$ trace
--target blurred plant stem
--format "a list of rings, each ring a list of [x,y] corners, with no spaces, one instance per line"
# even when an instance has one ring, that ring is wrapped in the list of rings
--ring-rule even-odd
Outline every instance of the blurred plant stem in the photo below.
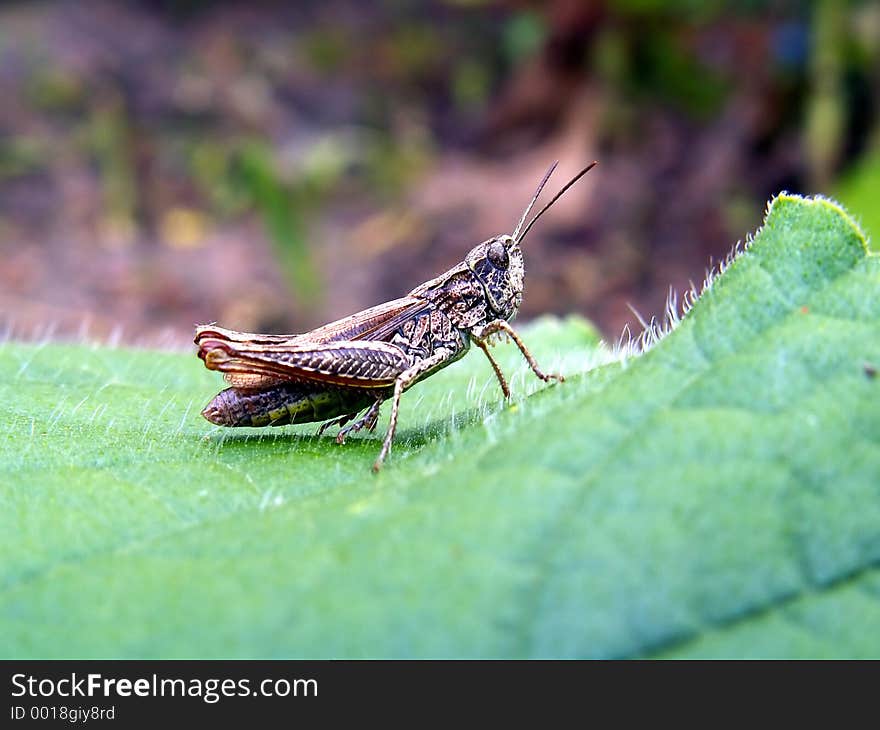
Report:
[[[105,241],[115,245],[127,245],[134,240],[136,229],[135,221],[137,202],[137,183],[134,162],[130,154],[133,147],[124,103],[121,97],[110,93],[94,110],[87,127],[88,144],[97,162],[100,175],[104,208],[102,227]]]
[[[273,149],[263,142],[252,140],[241,143],[236,154],[243,190],[256,210],[260,213],[284,275],[291,284],[300,307],[306,312],[319,310],[323,299],[323,285],[307,241],[307,233],[313,210],[322,200],[335,183],[341,170],[335,159],[319,158],[317,154],[304,162],[293,180],[284,180],[273,157]]]
[[[845,127],[845,102],[843,84],[843,54],[848,3],[837,0],[818,0],[813,12],[812,25],[812,50],[808,75],[810,90],[807,104],[804,134],[805,154],[810,188],[818,190],[827,190],[831,182],[842,151],[843,136]]]
[[[859,8],[854,15],[855,31],[862,53],[863,66],[867,71],[868,81],[870,85],[872,98],[880,100],[880,3],[869,3]],[[868,141],[869,154],[873,153],[874,157],[880,156],[880,114],[876,114]]]

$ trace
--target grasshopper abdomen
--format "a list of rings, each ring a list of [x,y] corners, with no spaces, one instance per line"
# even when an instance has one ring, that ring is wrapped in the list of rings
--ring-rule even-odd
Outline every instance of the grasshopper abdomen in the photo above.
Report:
[[[227,427],[257,427],[319,422],[337,418],[360,411],[374,403],[376,396],[374,392],[363,390],[316,387],[310,384],[284,383],[267,388],[249,389],[231,387],[220,392],[202,411],[202,415],[211,423]]]

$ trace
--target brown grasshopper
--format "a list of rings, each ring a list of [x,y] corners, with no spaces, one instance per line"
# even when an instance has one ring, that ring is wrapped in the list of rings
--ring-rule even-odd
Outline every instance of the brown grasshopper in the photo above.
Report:
[[[414,384],[461,358],[473,342],[487,355],[506,399],[511,396],[506,378],[488,348],[494,336],[504,332],[516,344],[537,377],[545,381],[565,379],[561,375],[544,373],[509,322],[516,314],[522,301],[524,266],[520,244],[536,221],[576,182],[595,165],[594,161],[565,185],[526,225],[526,220],[557,163],[549,168],[512,234],[496,236],[473,248],[462,262],[441,275],[416,287],[407,296],[367,309],[304,334],[282,335],[242,333],[210,325],[197,327],[195,338],[198,354],[208,369],[221,371],[231,386],[217,395],[201,413],[209,421],[220,426],[270,426],[323,421],[319,435],[330,425],[340,425],[336,441],[343,444],[347,434],[366,428],[374,431],[382,402],[392,398],[390,423],[373,470],[378,471],[390,450],[395,434],[401,395]]]

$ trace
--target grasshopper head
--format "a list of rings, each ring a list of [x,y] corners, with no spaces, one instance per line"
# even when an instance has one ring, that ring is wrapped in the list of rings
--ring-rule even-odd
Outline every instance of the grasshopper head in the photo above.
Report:
[[[465,260],[468,267],[479,280],[485,291],[490,308],[497,317],[508,320],[514,317],[522,301],[524,270],[523,255],[518,242],[511,235],[500,235],[481,244],[470,251]]]
[[[465,260],[467,266],[473,272],[484,288],[490,308],[498,318],[508,320],[515,316],[522,301],[524,270],[523,256],[520,244],[537,220],[573,185],[598,163],[593,162],[581,171],[573,178],[526,224],[528,216],[553,171],[558,163],[554,163],[548,170],[523,214],[512,235],[500,235],[481,244],[470,251]]]

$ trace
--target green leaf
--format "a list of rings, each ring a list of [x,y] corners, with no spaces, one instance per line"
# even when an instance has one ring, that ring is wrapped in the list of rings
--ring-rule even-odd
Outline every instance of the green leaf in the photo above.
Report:
[[[553,387],[535,381],[510,345],[499,349],[517,396],[506,406],[479,351],[415,387],[403,399],[400,436],[382,474],[369,472],[382,433],[336,446],[331,434],[317,440],[306,427],[244,432],[214,429],[197,414],[221,383],[190,354],[8,343],[0,349],[0,542],[0,656],[310,656],[880,656],[880,377],[880,267],[853,223],[830,201],[777,197],[755,241],[708,288],[681,323],[646,354],[619,362],[579,320],[539,322],[523,334],[541,364],[576,375]]]

